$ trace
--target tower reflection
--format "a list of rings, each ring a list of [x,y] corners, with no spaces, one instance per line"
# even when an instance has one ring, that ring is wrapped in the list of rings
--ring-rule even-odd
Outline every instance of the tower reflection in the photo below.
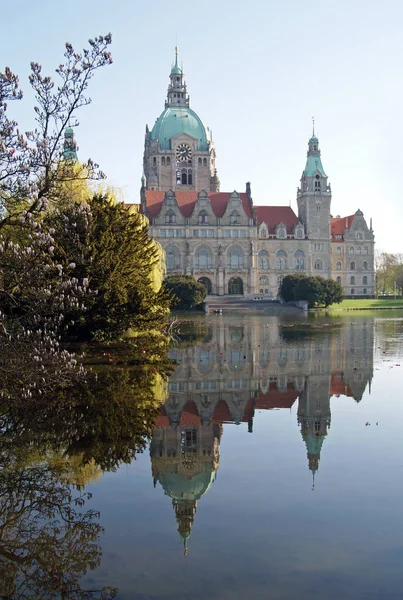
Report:
[[[373,373],[373,322],[352,323],[282,323],[275,317],[249,317],[233,319],[218,317],[207,324],[204,337],[194,345],[179,345],[170,356],[178,364],[169,382],[169,395],[153,430],[150,449],[154,486],[158,481],[172,501],[185,553],[194,520],[198,502],[214,482],[219,465],[219,447],[225,423],[246,424],[252,434],[256,410],[291,409],[298,398],[297,420],[307,451],[308,466],[314,478],[319,466],[322,448],[331,423],[330,398],[340,396],[348,396],[359,402],[371,381]]]

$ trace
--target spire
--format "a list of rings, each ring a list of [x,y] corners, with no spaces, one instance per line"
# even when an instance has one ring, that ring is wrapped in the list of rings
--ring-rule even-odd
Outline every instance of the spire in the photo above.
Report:
[[[78,158],[77,153],[78,148],[74,136],[74,132],[69,122],[68,126],[65,130],[64,135],[63,154],[63,158],[67,161],[78,162]]]
[[[315,137],[315,119],[316,118],[312,117],[312,121],[313,127],[312,137]]]
[[[179,67],[178,62],[178,46],[175,46],[175,60],[174,65],[173,65],[171,70],[171,74],[183,74],[183,72],[181,68]]]
[[[178,48],[176,45],[175,50],[175,60],[172,66],[170,74],[170,83],[168,88],[167,99],[165,103],[165,107],[174,106],[189,106],[189,98],[187,93],[186,84],[184,81],[183,69],[178,65]]]

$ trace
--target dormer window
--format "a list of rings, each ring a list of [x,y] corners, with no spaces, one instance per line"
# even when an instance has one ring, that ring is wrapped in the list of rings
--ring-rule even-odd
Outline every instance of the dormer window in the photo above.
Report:
[[[166,215],[165,216],[165,224],[175,224],[176,222],[176,216],[174,212],[172,211],[167,211]]]
[[[267,236],[267,232],[265,228],[262,228],[260,232],[261,236],[261,237],[266,238]]]
[[[235,211],[231,213],[230,218],[230,225],[239,225],[241,224],[241,220],[240,215],[237,211]]]
[[[206,211],[202,211],[199,213],[198,220],[198,224],[208,224],[208,215]]]
[[[297,229],[296,233],[296,237],[300,239],[303,237],[303,231],[301,229]]]
[[[279,228],[277,232],[277,237],[281,239],[283,239],[287,236],[286,235],[285,229],[281,228]]]

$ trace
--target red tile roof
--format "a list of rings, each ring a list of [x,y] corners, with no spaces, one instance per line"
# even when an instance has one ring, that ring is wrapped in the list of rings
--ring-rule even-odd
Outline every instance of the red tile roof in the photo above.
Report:
[[[198,196],[198,192],[175,191],[175,195],[181,212],[184,217],[191,217]],[[160,212],[166,192],[162,191],[146,191],[146,202],[150,218],[156,217]],[[208,193],[212,209],[217,218],[222,217],[228,204],[231,193],[227,192],[218,192],[216,193]],[[243,208],[248,218],[252,218],[252,213],[247,193],[240,193]]]
[[[350,229],[353,221],[356,215],[349,215],[351,216],[343,217],[331,218],[331,235],[332,241],[336,241],[335,235],[344,235],[346,229]]]
[[[275,382],[270,382],[269,389],[266,394],[260,394],[256,400],[256,409],[261,409],[268,410],[278,408],[291,408],[295,401],[299,395],[298,391],[289,383],[286,390],[282,392],[277,389]]]
[[[349,397],[354,397],[353,393],[349,384],[344,381],[344,373],[339,371],[340,372],[335,372],[331,373],[330,391],[330,395],[343,395]]]
[[[288,233],[292,233],[294,226],[300,221],[294,212],[291,207],[283,206],[255,206],[254,209],[259,223],[265,222],[267,225],[270,233],[274,233],[277,225],[282,222],[286,225]]]

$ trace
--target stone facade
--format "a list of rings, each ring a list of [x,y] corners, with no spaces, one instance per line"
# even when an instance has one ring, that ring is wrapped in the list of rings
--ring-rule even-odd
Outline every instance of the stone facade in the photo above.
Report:
[[[183,273],[191,275],[205,285],[210,295],[240,294],[252,297],[277,298],[280,284],[285,275],[295,273],[313,274],[336,279],[341,283],[347,296],[372,296],[374,292],[374,237],[372,226],[368,227],[361,211],[344,218],[331,216],[331,188],[321,162],[321,154],[317,137],[313,134],[309,141],[306,163],[297,193],[298,215],[288,206],[260,206],[253,203],[250,186],[247,182],[245,192],[220,192],[220,184],[216,168],[216,154],[210,131],[190,108],[183,70],[178,66],[177,54],[172,68],[165,109],[150,132],[147,126],[144,155],[144,171],[141,190],[141,211],[149,218],[151,235],[164,247],[168,274]]]

